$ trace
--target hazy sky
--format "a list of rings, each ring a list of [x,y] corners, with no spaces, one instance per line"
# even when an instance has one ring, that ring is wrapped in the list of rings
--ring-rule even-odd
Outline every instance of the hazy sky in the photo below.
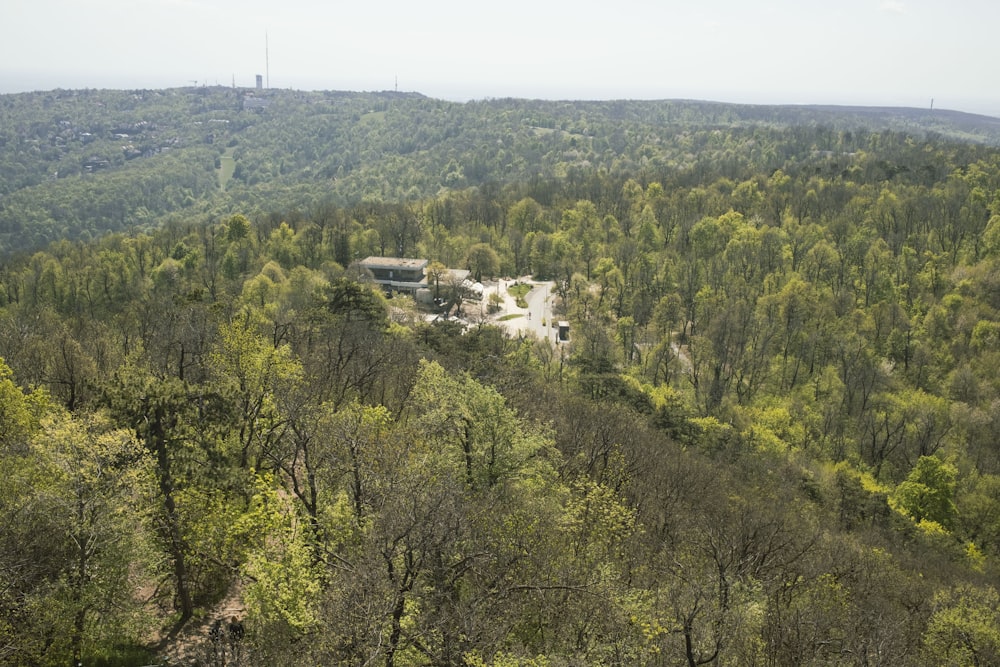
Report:
[[[0,92],[70,88],[156,88],[210,84],[253,86],[255,74],[267,75],[271,88],[414,91],[451,101],[506,96],[554,99],[689,98],[756,103],[817,103],[912,106],[956,109],[1000,116],[1000,3],[996,0],[635,0],[595,1],[508,0],[483,3],[470,0],[81,0],[2,0],[0,11]]]

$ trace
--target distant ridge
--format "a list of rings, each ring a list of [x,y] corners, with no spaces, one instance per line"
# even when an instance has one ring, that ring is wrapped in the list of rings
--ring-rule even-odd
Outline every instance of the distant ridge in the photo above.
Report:
[[[948,109],[928,109],[912,107],[890,107],[880,106],[874,107],[856,106],[820,105],[804,105],[805,107],[828,112],[842,112],[891,116],[910,116],[916,118],[936,118],[947,119],[953,122],[966,122],[976,124],[982,123],[991,127],[1000,127],[1000,117]]]
[[[795,104],[772,105],[768,104],[750,104],[687,100],[665,100],[669,102],[700,105],[706,108],[716,107],[731,110],[742,122],[775,122],[785,125],[824,124],[840,129],[855,125],[863,126],[873,130],[887,129],[921,133],[934,133],[957,139],[1000,145],[1000,117],[948,109],[886,106]]]
[[[732,179],[790,164],[804,165],[825,154],[845,156],[870,150],[869,135],[887,133],[898,151],[910,150],[901,138],[945,144],[971,161],[1000,147],[1000,118],[945,109],[819,105],[757,105],[681,99],[585,101],[501,98],[455,102],[428,97],[418,92],[387,90],[373,92],[269,90],[259,92],[266,105],[246,103],[258,90],[215,85],[142,90],[61,90],[0,95],[0,253],[36,249],[58,239],[94,239],[110,232],[152,228],[169,219],[224,215],[231,211],[313,210],[324,205],[351,206],[360,201],[410,202],[468,188],[493,188],[570,177],[578,182],[602,172],[624,177],[689,179],[722,163]],[[811,168],[846,168],[825,163]]]
[[[744,121],[772,122],[777,118],[784,124],[825,123],[837,126],[858,123],[880,129],[894,129],[912,131],[918,128],[960,138],[1000,144],[1000,117],[942,108],[920,108],[914,107],[817,104],[751,104],[682,99],[669,99],[662,102],[729,109]]]

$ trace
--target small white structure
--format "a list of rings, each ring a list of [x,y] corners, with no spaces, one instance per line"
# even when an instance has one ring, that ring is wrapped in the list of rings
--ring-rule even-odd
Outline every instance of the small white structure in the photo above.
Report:
[[[473,282],[467,279],[461,283],[466,290],[468,298],[479,301],[484,297],[484,286],[478,282]]]

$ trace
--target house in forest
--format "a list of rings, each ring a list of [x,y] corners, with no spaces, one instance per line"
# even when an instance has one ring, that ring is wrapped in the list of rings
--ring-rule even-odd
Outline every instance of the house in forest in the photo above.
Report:
[[[360,266],[371,274],[375,283],[379,285],[388,293],[403,293],[414,297],[417,302],[426,305],[460,304],[464,299],[481,300],[483,295],[483,285],[469,281],[470,271],[465,269],[447,269],[437,276],[435,284],[429,283],[426,271],[429,261],[424,259],[371,256],[359,262]]]
[[[428,288],[427,279],[424,272],[429,262],[425,259],[401,258],[369,256],[360,262],[360,266],[370,271],[376,282],[388,291],[406,293],[414,296],[418,290]]]

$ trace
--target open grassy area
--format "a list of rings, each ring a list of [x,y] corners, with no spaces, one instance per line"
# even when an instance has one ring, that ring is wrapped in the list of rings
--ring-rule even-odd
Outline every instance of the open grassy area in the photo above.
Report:
[[[231,147],[226,149],[225,153],[220,158],[220,167],[218,170],[218,177],[220,189],[225,190],[228,183],[235,171],[235,160],[233,157],[234,148]]]
[[[509,286],[507,289],[508,293],[516,297],[516,305],[521,308],[527,308],[528,305],[524,298],[531,290],[533,286],[525,283],[520,283]]]
[[[507,289],[508,293],[518,298],[523,298],[531,291],[532,285],[520,283],[510,285]]]

